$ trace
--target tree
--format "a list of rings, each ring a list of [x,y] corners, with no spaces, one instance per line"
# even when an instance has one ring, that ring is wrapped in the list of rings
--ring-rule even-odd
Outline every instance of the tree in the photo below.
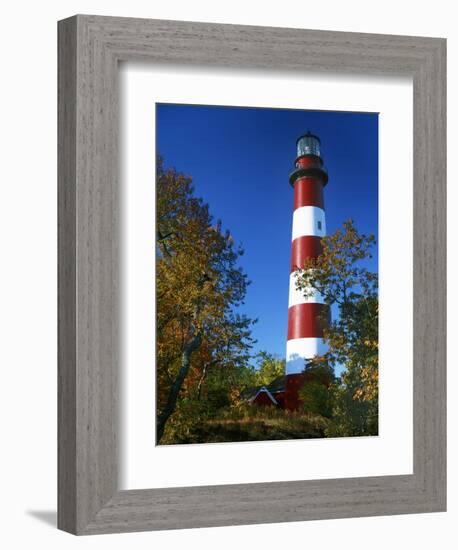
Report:
[[[351,219],[344,223],[343,230],[339,229],[333,234],[322,238],[322,253],[315,259],[308,259],[296,278],[297,288],[303,291],[306,296],[311,294],[314,289],[321,293],[326,303],[330,305],[337,304],[338,315],[324,331],[324,336],[329,346],[329,352],[322,357],[315,359],[312,363],[344,368],[342,375],[331,387],[332,413],[332,421],[328,430],[328,435],[366,435],[378,433],[378,277],[364,266],[363,260],[371,257],[371,250],[375,240],[374,236],[359,235]]]
[[[246,275],[236,263],[243,252],[240,247],[236,248],[233,237],[228,231],[223,233],[220,222],[214,223],[207,204],[195,196],[191,178],[177,172],[173,169],[165,169],[162,160],[157,160],[157,211],[156,283],[157,307],[157,443],[161,440],[167,423],[176,408],[179,397],[185,392],[197,398],[202,395],[203,385],[211,368],[232,370],[247,362],[252,340],[250,327],[254,321],[235,311],[242,303],[249,283]],[[195,376],[187,378],[191,370]]]
[[[276,379],[284,374],[285,366],[285,360],[278,357],[277,356],[266,351],[260,351],[257,356],[258,361],[257,368],[255,372],[255,381],[256,385],[267,386]]]
[[[328,365],[322,362],[318,365],[309,364],[306,369],[305,376],[306,376],[305,383],[299,391],[299,395],[302,403],[302,407],[305,412],[328,418],[332,416],[332,393],[329,389],[335,381],[333,370]]]

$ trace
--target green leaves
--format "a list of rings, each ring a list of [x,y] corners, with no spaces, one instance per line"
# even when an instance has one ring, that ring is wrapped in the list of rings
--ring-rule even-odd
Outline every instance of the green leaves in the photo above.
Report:
[[[284,360],[265,351],[258,354],[256,368],[251,365],[252,326],[255,321],[240,313],[239,306],[243,303],[249,282],[238,262],[243,250],[220,220],[214,222],[208,205],[194,194],[191,178],[172,169],[165,169],[159,158],[157,177],[157,225],[156,260],[157,326],[156,353],[158,433],[162,436],[161,443],[309,437],[366,435],[378,433],[378,304],[377,275],[365,269],[363,260],[370,257],[375,240],[373,236],[360,235],[350,219],[342,228],[322,240],[323,254],[315,261],[308,261],[296,277],[298,288],[307,295],[314,288],[320,292],[328,304],[337,307],[339,314],[324,331],[330,352],[307,365],[308,381],[300,391],[305,410],[293,415],[281,409],[248,407],[244,394],[245,390],[268,385],[284,374]],[[338,380],[333,377],[333,368],[344,365],[345,369]]]
[[[285,367],[285,360],[278,357],[265,351],[261,351],[257,356],[258,361],[257,368],[255,371],[255,385],[263,386],[267,386],[277,378],[284,375]]]
[[[340,379],[330,387],[332,414],[332,421],[327,432],[330,436],[345,435],[368,435],[377,433],[378,425],[378,276],[362,265],[362,261],[371,257],[375,236],[359,234],[352,220],[348,220],[333,234],[322,238],[323,253],[315,260],[311,259],[307,261],[296,277],[297,288],[307,296],[314,289],[318,290],[329,305],[337,305],[338,315],[324,331],[324,335],[330,350],[318,363],[327,364],[333,368],[345,367]]]
[[[196,410],[202,411],[204,399],[226,404],[233,393],[233,385],[238,369],[247,364],[252,343],[251,326],[254,321],[236,311],[244,299],[249,282],[246,275],[236,262],[243,251],[235,243],[230,231],[223,231],[221,221],[214,223],[207,204],[195,196],[191,178],[171,169],[165,170],[162,160],[157,161],[156,262],[157,330],[156,354],[157,370],[157,412],[161,422],[158,431],[163,432],[166,422],[173,422],[173,412],[188,401],[187,410],[192,410],[189,400],[201,401]],[[212,372],[218,370],[218,381],[213,381]],[[216,394],[226,396],[215,401]],[[191,342],[199,344],[190,346]]]

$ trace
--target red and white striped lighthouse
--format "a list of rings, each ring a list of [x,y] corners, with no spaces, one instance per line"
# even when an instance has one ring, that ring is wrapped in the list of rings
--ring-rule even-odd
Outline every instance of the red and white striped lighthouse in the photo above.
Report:
[[[315,258],[322,252],[321,239],[326,233],[323,190],[328,180],[327,172],[324,168],[320,148],[320,141],[317,136],[307,133],[297,140],[297,156],[294,169],[289,179],[294,191],[294,205],[292,239],[292,249],[290,270],[287,343],[286,360],[285,407],[290,410],[296,409],[300,402],[298,392],[304,383],[306,362],[316,356],[327,352],[323,337],[323,316],[329,317],[329,308],[318,293],[314,292],[309,296],[305,297],[303,292],[296,289],[295,280],[295,272],[303,267],[306,258]]]

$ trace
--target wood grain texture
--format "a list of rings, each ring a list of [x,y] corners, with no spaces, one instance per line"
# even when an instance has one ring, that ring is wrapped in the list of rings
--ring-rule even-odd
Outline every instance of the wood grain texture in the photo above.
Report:
[[[445,183],[446,179],[445,116],[445,39],[365,34],[89,16],[76,16],[59,23],[59,477],[58,522],[61,529],[77,534],[85,534],[290,521],[445,510],[446,480],[445,270]],[[414,88],[414,475],[329,480],[118,491],[117,419],[119,339],[118,275],[119,271],[118,104],[117,74],[119,61],[140,61],[181,65],[206,65],[218,70],[226,68],[295,72],[320,71],[368,74],[412,75]]]
[[[66,513],[58,513],[58,527],[65,530],[74,530],[76,518],[77,471],[76,464],[76,445],[77,441],[76,426],[76,324],[76,158],[76,54],[77,50],[76,19],[61,22],[58,38],[59,71],[58,80],[58,225],[58,392],[58,509]]]

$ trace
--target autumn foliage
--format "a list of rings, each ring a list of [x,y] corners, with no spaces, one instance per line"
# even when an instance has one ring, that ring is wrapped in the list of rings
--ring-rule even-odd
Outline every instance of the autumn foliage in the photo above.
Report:
[[[329,402],[327,404],[331,409],[331,420],[326,433],[331,436],[366,435],[376,435],[378,431],[378,277],[364,265],[364,261],[371,257],[375,238],[371,235],[360,235],[351,219],[343,223],[343,228],[322,239],[322,254],[316,259],[309,259],[298,273],[296,280],[296,286],[306,294],[313,288],[319,291],[327,304],[335,307],[336,317],[324,331],[324,335],[329,347],[329,352],[314,363],[328,366],[334,369],[343,368],[342,374],[330,388]]]
[[[162,159],[157,160],[156,260],[156,443],[161,444],[364,435],[377,434],[378,402],[378,313],[377,276],[359,265],[370,253],[374,238],[359,235],[352,222],[347,222],[343,229],[323,239],[323,254],[316,262],[307,263],[297,276],[297,285],[306,294],[313,285],[324,295],[326,302],[338,308],[339,314],[325,332],[330,353],[303,366],[318,373],[302,390],[303,410],[293,413],[277,408],[252,406],[247,398],[257,388],[281,382],[286,361],[267,351],[253,353],[252,325],[257,321],[242,314],[243,303],[249,284],[248,276],[239,265],[243,252],[229,231],[223,229],[222,223],[212,218],[208,205],[195,195],[191,178],[164,166]],[[336,379],[333,374],[335,366],[343,367],[342,375]]]
[[[248,283],[247,276],[236,263],[244,251],[236,247],[230,232],[222,230],[221,222],[214,222],[205,203],[194,195],[191,179],[173,170],[165,170],[159,158],[157,174],[157,257],[156,266],[157,334],[156,356],[157,366],[157,442],[161,440],[168,421],[179,405],[186,408],[194,406],[200,415],[207,405],[214,408],[231,403],[239,394],[243,367],[247,366],[252,341],[250,327],[254,321],[236,311],[242,303]]]

